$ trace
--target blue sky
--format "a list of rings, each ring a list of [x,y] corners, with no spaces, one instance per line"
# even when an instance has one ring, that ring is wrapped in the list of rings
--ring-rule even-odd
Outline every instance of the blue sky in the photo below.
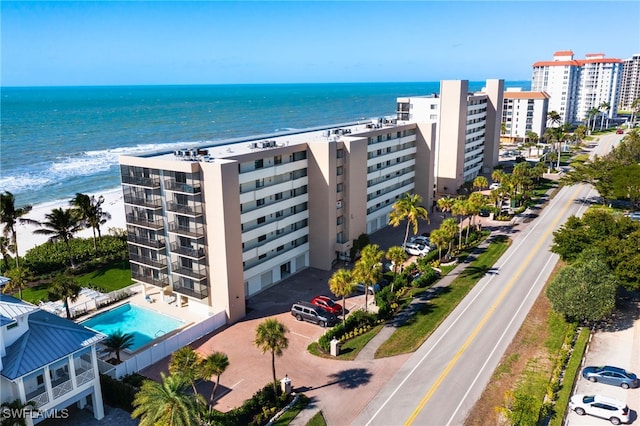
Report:
[[[507,80],[530,80],[532,62],[551,59],[554,51],[573,50],[576,58],[583,58],[586,53],[603,52],[609,57],[624,59],[640,51],[640,2],[635,1],[463,2],[410,1],[405,2],[361,1],[351,2],[269,1],[121,2],[13,2],[2,0],[1,7],[1,81],[3,86],[161,84],[294,83],[303,82],[409,82],[448,79],[483,80],[489,78],[503,78]]]

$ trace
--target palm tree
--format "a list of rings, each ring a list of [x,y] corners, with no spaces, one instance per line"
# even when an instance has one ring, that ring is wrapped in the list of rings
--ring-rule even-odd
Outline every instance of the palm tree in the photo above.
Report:
[[[439,199],[437,201],[438,208],[443,212],[443,217],[446,217],[446,213],[451,211],[451,209],[454,203],[455,203],[455,199],[451,197],[447,196]]]
[[[105,200],[103,196],[99,196],[97,199],[93,196],[89,197],[88,195],[80,193],[76,193],[75,197],[70,202],[74,207],[79,217],[84,223],[87,228],[92,228],[93,233],[94,251],[97,253],[96,231],[97,232],[99,241],[101,238],[100,225],[105,224],[107,220],[111,218],[111,215],[107,212],[103,211],[101,207]]]
[[[447,241],[448,245],[448,250],[446,256],[447,258],[451,256],[453,248],[453,242],[455,238],[459,231],[459,226],[454,218],[448,218],[443,221],[441,225],[438,229],[442,232],[442,237]]]
[[[473,188],[479,191],[489,187],[488,180],[483,176],[477,176],[473,181]]]
[[[375,296],[375,284],[380,280],[382,272],[382,267],[381,260],[384,255],[384,253],[377,244],[369,244],[362,249],[361,253],[361,257],[354,266],[353,273],[357,281],[363,283],[365,290],[365,310],[368,310],[368,289],[369,285],[373,286]]]
[[[158,425],[169,426],[184,426],[199,425],[198,412],[198,404],[202,402],[202,398],[194,397],[186,392],[188,385],[187,381],[179,375],[166,375],[161,373],[161,383],[150,380],[145,380],[142,385],[133,402],[134,410],[131,414],[132,418],[140,418],[140,426],[154,426]]]
[[[10,267],[9,262],[9,252],[13,250],[13,246],[11,243],[10,238],[2,236],[0,236],[0,254],[2,257],[2,264],[0,268],[0,275],[4,271],[8,271]]]
[[[24,221],[20,217],[26,215],[32,208],[29,204],[20,208],[15,208],[15,196],[10,192],[5,190],[0,196],[0,222],[4,225],[3,230],[3,236],[10,238],[9,248],[15,253],[16,259],[16,267],[19,267],[19,257],[17,237],[17,232],[15,226],[18,220]]]
[[[3,402],[0,406],[0,413],[3,413],[0,417],[0,426],[26,426],[32,422],[27,423],[27,417],[29,417],[31,411],[36,411],[38,405],[33,401],[28,401],[24,404],[20,399],[16,399],[9,402]]]
[[[6,272],[6,275],[10,280],[4,287],[2,290],[3,293],[14,293],[17,289],[19,293],[19,297],[22,301],[22,291],[29,279],[31,275],[29,270],[22,266],[18,266]]]
[[[170,374],[175,375],[181,375],[190,384],[195,395],[198,395],[196,384],[196,382],[199,378],[199,374],[200,364],[202,360],[199,354],[190,346],[186,346],[177,350],[172,354],[168,368]]]
[[[605,114],[601,114],[601,118],[600,129],[601,131],[603,129],[604,119],[611,107],[610,103],[603,101],[598,107],[599,111],[604,113]]]
[[[407,220],[406,230],[403,245],[406,244],[408,237],[410,224],[412,225],[414,234],[417,234],[418,230],[418,220],[421,219],[429,220],[428,213],[424,207],[420,205],[422,198],[417,194],[411,195],[407,193],[404,196],[393,204],[393,209],[390,215],[389,223],[395,227],[397,227],[403,220]]]
[[[343,313],[343,324],[346,324],[346,307],[345,298],[353,292],[355,284],[351,271],[346,269],[339,269],[334,272],[328,282],[330,290],[336,297],[342,297]]]
[[[78,299],[81,288],[76,279],[68,275],[60,273],[53,278],[49,291],[50,295],[59,300],[63,300],[66,311],[67,318],[71,318],[69,301],[73,302]]]
[[[472,217],[472,222],[475,227],[476,217],[480,212],[483,206],[486,204],[484,195],[478,192],[470,194],[470,195],[467,201],[468,212]],[[469,229],[467,229],[467,235],[466,237],[468,241]]]
[[[201,369],[201,376],[205,379],[209,380],[214,375],[217,377],[209,399],[210,409],[213,407],[215,393],[219,384],[220,377],[229,366],[229,360],[227,355],[222,352],[213,352],[202,360],[200,365]]]
[[[45,215],[46,221],[38,223],[45,228],[35,230],[34,234],[50,235],[49,241],[54,242],[60,240],[64,241],[66,246],[70,262],[72,269],[74,266],[69,240],[73,238],[75,233],[79,232],[83,228],[77,216],[72,209],[55,208],[50,213]]]
[[[118,363],[121,363],[120,351],[128,349],[132,347],[134,343],[134,335],[130,333],[125,333],[120,330],[118,330],[108,336],[102,343],[108,348],[110,352],[115,352]]]
[[[393,292],[393,288],[398,271],[398,268],[407,260],[407,255],[405,251],[402,247],[398,246],[391,246],[387,251],[385,255],[386,259],[392,262],[393,268],[393,273],[394,275],[391,287],[391,292]]]
[[[442,229],[439,228],[432,231],[430,235],[430,241],[437,247],[438,251],[438,259],[442,259],[442,249],[447,246],[448,242],[446,238],[445,234]]]
[[[596,116],[600,114],[600,110],[598,108],[594,107],[595,108],[591,108],[587,113],[588,113],[589,117],[593,118],[593,121],[591,123],[591,131],[593,132],[595,129],[596,120]]]
[[[452,208],[452,214],[459,217],[459,226],[458,224],[459,232],[458,248],[460,251],[461,247],[463,225],[463,221],[468,214],[468,210],[467,201],[463,199],[457,199]]]
[[[640,110],[640,97],[634,100],[631,104],[631,114],[630,127],[632,128],[634,127],[635,119],[637,114]]]
[[[260,350],[261,348],[263,354],[268,351],[271,351],[274,394],[275,393],[277,396],[277,387],[275,363],[275,356],[281,356],[283,352],[288,346],[288,340],[285,334],[287,330],[284,325],[276,319],[270,318],[259,324],[256,330],[256,335],[254,343]]]

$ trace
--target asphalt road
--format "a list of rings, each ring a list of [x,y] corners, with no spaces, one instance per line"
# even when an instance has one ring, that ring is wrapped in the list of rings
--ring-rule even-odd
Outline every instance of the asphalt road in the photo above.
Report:
[[[354,425],[458,425],[462,424],[487,384],[502,355],[513,338],[548,278],[557,260],[549,250],[552,243],[552,232],[556,230],[572,215],[581,215],[589,203],[596,200],[597,194],[590,186],[578,185],[561,189],[534,221],[511,228],[512,245],[502,257],[417,352],[413,354],[355,420]],[[604,136],[592,152],[601,155],[609,149],[613,142],[620,140],[619,135]]]

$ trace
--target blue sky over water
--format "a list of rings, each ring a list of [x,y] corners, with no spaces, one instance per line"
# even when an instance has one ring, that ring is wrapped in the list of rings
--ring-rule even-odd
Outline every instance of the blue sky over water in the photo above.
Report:
[[[47,2],[1,1],[2,86],[74,85],[275,83],[332,82],[397,82],[500,78],[508,80],[529,80],[533,61],[550,59],[556,50],[572,50],[579,59],[587,53],[604,52],[607,57],[626,58],[640,51],[640,1],[551,1],[547,2],[423,1],[396,2],[374,1],[338,2],[282,1],[111,2]]]

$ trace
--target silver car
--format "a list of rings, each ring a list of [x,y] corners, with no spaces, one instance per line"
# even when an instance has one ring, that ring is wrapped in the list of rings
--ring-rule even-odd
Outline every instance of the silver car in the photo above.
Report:
[[[621,368],[610,366],[588,366],[583,369],[582,374],[584,378],[592,382],[597,382],[621,387],[625,389],[634,388],[638,387],[638,379],[636,374],[628,372]]]

